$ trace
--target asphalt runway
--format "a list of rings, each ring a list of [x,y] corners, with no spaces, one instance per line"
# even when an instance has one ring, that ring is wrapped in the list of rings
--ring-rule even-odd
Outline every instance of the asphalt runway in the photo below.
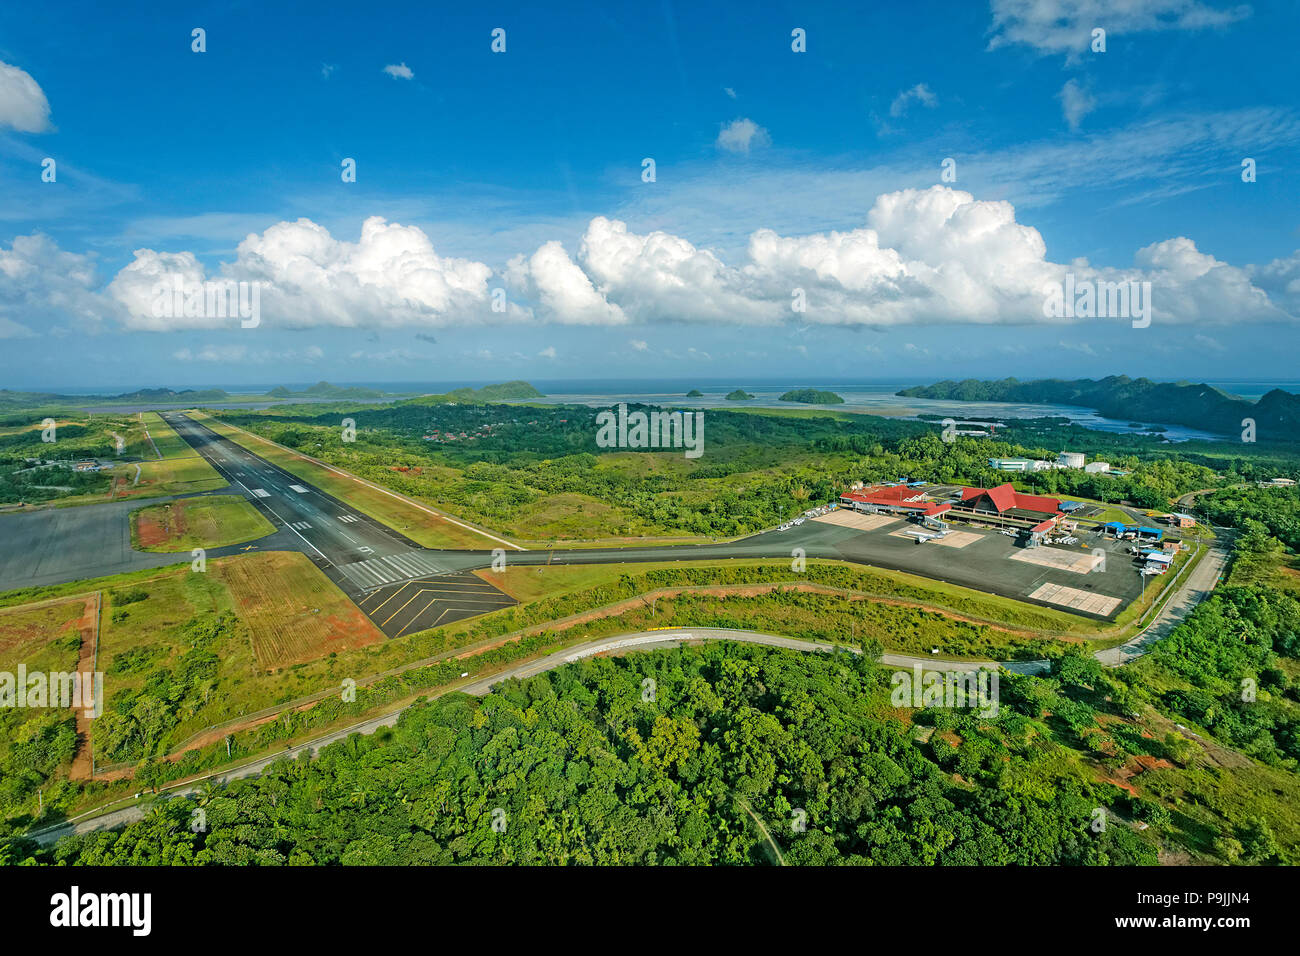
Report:
[[[492,565],[493,551],[429,550],[179,412],[161,412],[162,417],[232,485],[221,493],[239,492],[276,526],[276,534],[256,542],[259,550],[297,550],[307,555],[390,637],[508,606],[516,602],[481,578],[464,573]],[[1028,596],[1047,582],[1122,599],[1110,619],[1141,593],[1143,582],[1132,562],[1115,544],[1085,538],[1086,545],[1107,548],[1106,570],[1084,575],[1008,558],[1014,546],[1006,536],[981,531],[967,547],[951,548],[893,536],[896,525],[869,531],[811,520],[782,532],[774,530],[729,543],[689,546],[637,547],[509,552],[506,561],[522,566],[728,560],[762,558],[793,562],[796,557],[832,559],[906,572],[1053,608]],[[176,563],[178,556],[145,554],[130,549],[128,512],[148,502],[124,502],[47,511],[0,518],[0,589],[96,577],[124,570]],[[210,555],[243,550],[236,546]]]
[[[511,605],[516,601],[467,570],[491,565],[492,552],[429,550],[308,483],[180,413],[163,412],[162,417],[280,531],[285,548],[304,552],[390,638]]]

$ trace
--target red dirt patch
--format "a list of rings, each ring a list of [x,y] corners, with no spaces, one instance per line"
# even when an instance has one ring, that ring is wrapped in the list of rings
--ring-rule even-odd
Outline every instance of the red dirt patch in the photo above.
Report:
[[[184,529],[184,511],[167,505],[154,508],[147,508],[135,514],[135,527],[137,539],[140,547],[147,548],[160,546],[180,536]]]
[[[78,667],[79,674],[92,674],[95,668],[98,626],[101,596],[97,593],[87,597],[84,602],[83,612],[77,623],[81,636]],[[73,780],[86,780],[91,778],[93,769],[91,732],[92,728],[91,718],[87,717],[85,706],[74,706],[77,741],[77,749],[69,770],[69,778]]]

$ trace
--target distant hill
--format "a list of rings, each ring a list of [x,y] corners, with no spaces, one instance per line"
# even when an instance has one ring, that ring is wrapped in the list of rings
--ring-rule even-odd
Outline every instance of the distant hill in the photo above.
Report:
[[[844,403],[844,399],[837,394],[829,391],[806,388],[786,392],[778,398],[782,401],[824,405]]]
[[[515,381],[488,385],[481,388],[465,387],[454,389],[444,394],[430,394],[399,403],[405,405],[437,405],[449,403],[466,404],[482,404],[494,402],[527,400],[546,396],[527,381]]]
[[[742,389],[736,389],[725,396],[725,400],[732,401],[747,400],[755,397],[751,394],[746,392]]]
[[[210,401],[230,399],[230,393],[220,389],[204,389],[200,390],[188,389],[178,391],[168,388],[159,387],[157,388],[145,388],[113,396],[107,396],[108,400],[127,402]],[[61,396],[67,400],[73,400],[75,396]]]
[[[546,396],[526,381],[516,380],[504,383],[487,385],[480,388],[465,387],[449,391],[445,396],[448,400],[467,403],[533,399]]]
[[[686,397],[703,397],[703,393],[697,389],[693,389],[687,393]]]
[[[1089,407],[1105,417],[1128,421],[1139,420],[1186,426],[1226,435],[1240,435],[1244,418],[1254,419],[1259,441],[1293,441],[1300,437],[1300,396],[1276,388],[1253,402],[1205,384],[1155,382],[1146,378],[1131,379],[1127,376],[1110,376],[1100,380],[1045,380],[1021,381],[1017,379],[945,381],[929,386],[920,386],[899,390],[898,396],[944,400],[1040,403]]]
[[[348,387],[338,386],[322,381],[303,390],[302,394],[314,397],[348,399],[370,399],[383,397],[385,393],[377,390],[360,387]]]
[[[29,408],[49,406],[83,406],[88,404],[165,403],[203,402],[230,399],[230,394],[221,389],[185,390],[178,391],[168,388],[158,387],[141,389],[115,395],[94,394],[86,395],[69,395],[53,393],[12,391],[7,389],[0,389],[0,408]]]

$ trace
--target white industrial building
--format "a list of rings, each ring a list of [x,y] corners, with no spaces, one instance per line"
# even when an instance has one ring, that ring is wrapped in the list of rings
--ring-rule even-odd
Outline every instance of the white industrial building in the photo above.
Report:
[[[987,460],[989,467],[995,470],[1018,472],[1035,472],[1053,469],[1057,467],[1055,463],[1044,460],[1037,460],[1025,458],[1010,458],[1004,459],[992,458]]]
[[[1090,473],[1107,473],[1111,470],[1108,462],[1097,461],[1087,464],[1084,468],[1085,472]]]
[[[1086,457],[1083,453],[1078,453],[1063,451],[1058,455],[1057,463],[1060,467],[1072,469],[1084,468]]]

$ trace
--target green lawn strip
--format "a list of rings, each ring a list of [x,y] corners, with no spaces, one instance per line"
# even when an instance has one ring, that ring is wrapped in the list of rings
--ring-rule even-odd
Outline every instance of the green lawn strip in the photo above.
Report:
[[[237,496],[206,496],[147,506],[133,513],[131,528],[133,548],[150,552],[188,552],[195,548],[217,548],[257,539],[274,532],[274,526],[244,499]],[[141,522],[152,519],[165,522],[181,521],[185,531],[164,542],[150,545],[141,543],[139,532]]]
[[[142,412],[141,419],[162,459],[177,458],[201,457],[198,452],[176,433],[157,412]],[[150,457],[154,457],[150,447]]]
[[[272,442],[201,413],[195,413],[194,417],[216,432],[289,472],[315,485],[359,511],[400,532],[425,547],[461,549],[493,548],[501,543],[472,528],[455,524],[448,516],[420,513],[418,508],[402,498],[387,494],[347,475],[343,475]],[[437,513],[435,506],[426,504],[431,509]]]

